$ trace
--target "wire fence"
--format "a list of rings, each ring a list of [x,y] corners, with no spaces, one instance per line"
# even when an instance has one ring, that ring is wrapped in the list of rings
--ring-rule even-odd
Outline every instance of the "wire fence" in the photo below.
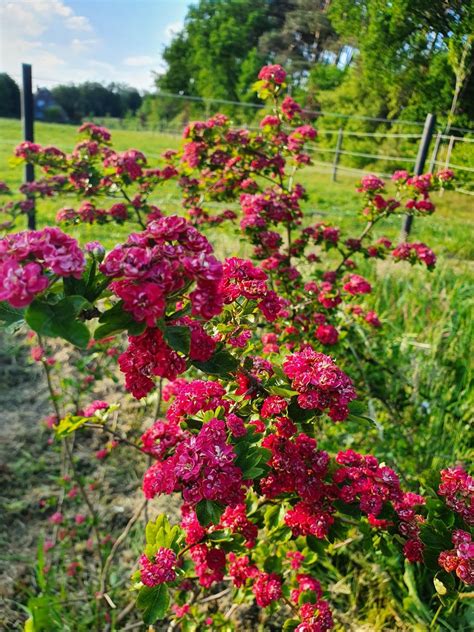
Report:
[[[311,144],[309,150],[314,165],[331,172],[332,178],[335,182],[339,172],[358,175],[370,171],[384,177],[397,168],[409,168],[415,164],[418,147],[422,137],[422,133],[403,132],[403,127],[423,127],[424,122],[401,119],[393,119],[308,109],[303,109],[304,113],[317,119],[319,145]],[[474,195],[474,130],[460,127],[449,127],[450,135],[445,128],[439,130],[433,138],[428,170],[433,171],[439,168],[452,168],[460,177],[460,185],[456,190],[461,194]],[[185,123],[161,121],[151,123],[145,122],[138,117],[134,119],[113,119],[109,117],[90,117],[95,121],[111,128],[164,134],[181,135]],[[185,101],[202,104],[207,114],[212,106],[227,106],[255,111],[265,108],[264,104],[248,103],[226,99],[205,98],[197,96],[164,92],[157,92],[154,97],[159,99]],[[386,126],[390,129],[382,131],[371,131],[347,129],[348,125],[358,126],[364,123]],[[52,78],[36,77],[36,81],[56,85],[63,83]],[[323,122],[338,119],[341,127],[325,126]],[[18,140],[2,139],[0,144],[16,143]],[[259,129],[250,123],[240,125],[249,129]],[[325,159],[331,157],[332,161]]]

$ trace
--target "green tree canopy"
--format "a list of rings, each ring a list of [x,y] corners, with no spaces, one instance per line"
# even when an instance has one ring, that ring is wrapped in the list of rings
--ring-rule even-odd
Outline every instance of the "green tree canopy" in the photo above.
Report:
[[[17,84],[12,77],[6,73],[0,73],[0,117],[15,118],[20,118],[20,90]]]

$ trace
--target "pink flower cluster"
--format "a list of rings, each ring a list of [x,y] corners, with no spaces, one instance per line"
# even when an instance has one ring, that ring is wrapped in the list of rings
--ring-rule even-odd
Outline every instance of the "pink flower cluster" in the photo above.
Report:
[[[57,228],[48,227],[39,231],[26,231],[8,235],[0,240],[0,300],[8,301],[13,307],[19,308],[27,306],[34,298],[48,287],[50,280],[48,273],[62,277],[69,277],[80,278],[85,266],[85,258],[75,239],[65,234]]]
[[[411,562],[422,561],[423,544],[420,538],[420,525],[424,519],[416,513],[414,507],[425,504],[424,498],[417,494],[409,492],[405,494],[401,489],[397,474],[389,466],[381,465],[373,455],[361,455],[351,450],[339,452],[336,458],[336,462],[343,466],[334,473],[333,480],[337,485],[342,485],[338,491],[339,498],[346,503],[358,502],[361,511],[366,514],[370,525],[377,528],[385,529],[394,524],[390,520],[378,518],[387,503],[391,503],[400,521],[398,528],[399,532],[407,538],[403,549],[405,557]]]
[[[314,243],[319,244],[325,243],[330,244],[337,244],[339,240],[340,234],[340,229],[334,226],[329,225],[324,223],[318,223],[313,226],[308,227],[303,230],[303,235],[307,238],[311,237],[314,241]]]
[[[85,134],[92,140],[99,142],[108,143],[111,139],[111,135],[109,131],[105,128],[97,125],[91,122],[84,122],[78,130],[80,134]]]
[[[209,410],[215,410],[221,406],[228,411],[231,402],[223,398],[226,392],[223,386],[218,382],[199,380],[194,380],[190,382],[183,380],[177,380],[173,386],[173,401],[169,406],[166,414],[169,421],[177,424],[184,420],[186,416],[193,416],[200,412],[205,412]]]
[[[269,65],[262,67],[258,75],[258,79],[279,85],[283,84],[286,78],[286,71],[279,65],[275,64],[273,65]]]
[[[120,355],[118,360],[120,369],[125,375],[125,385],[135,398],[140,399],[149,393],[154,387],[153,377],[157,376],[172,380],[186,370],[186,360],[166,344],[161,330],[154,328],[147,328],[143,334],[129,337],[129,345],[125,352]]]
[[[402,243],[392,251],[392,256],[397,260],[405,260],[412,264],[419,262],[424,263],[430,271],[435,267],[436,261],[436,256],[432,250],[429,247],[422,243]]]
[[[161,420],[156,420],[153,425],[142,434],[141,439],[143,447],[143,451],[157,459],[163,459],[177,444],[184,436],[184,433],[178,424],[172,422]]]
[[[172,455],[152,465],[145,474],[143,487],[146,498],[152,498],[160,493],[170,494],[175,491],[181,491],[184,500],[193,506],[203,499],[221,502],[227,506],[234,506],[242,503],[244,498],[242,472],[234,463],[236,455],[232,446],[227,441],[227,433],[224,421],[215,418],[203,425],[197,436],[187,432],[184,438],[179,441]]]
[[[105,401],[101,400],[95,400],[84,409],[83,408],[82,415],[85,417],[93,417],[97,411],[102,410],[107,410],[111,405]]]
[[[325,632],[333,628],[333,619],[330,607],[327,601],[320,599],[315,603],[308,602],[302,605],[299,611],[299,615],[302,621],[295,629],[295,632]]]
[[[214,583],[221,581],[224,577],[226,558],[224,550],[218,547],[210,546],[206,544],[198,544],[190,549],[190,554],[194,564],[195,571],[201,585],[208,588]]]
[[[371,455],[363,456],[351,450],[339,452],[336,458],[336,462],[343,466],[334,473],[334,483],[343,484],[339,492],[340,497],[344,502],[351,503],[358,499],[361,511],[369,515],[376,517],[380,514],[385,503],[389,501],[400,501],[402,497],[398,476],[392,469],[386,466],[380,466],[377,459]]]
[[[460,466],[449,468],[441,471],[441,482],[438,489],[438,494],[443,497],[447,506],[462,517],[466,524],[470,526],[474,526],[474,479]]]
[[[325,411],[333,421],[343,421],[349,415],[348,404],[357,397],[352,381],[343,371],[339,369],[329,356],[316,352],[309,346],[302,351],[288,356],[283,365],[284,372],[292,381],[292,386],[298,393],[298,404],[303,408]]]
[[[219,528],[226,528],[230,529],[231,533],[236,533],[242,535],[246,541],[245,546],[248,548],[252,548],[255,546],[258,533],[258,526],[247,517],[247,512],[246,505],[242,503],[233,507],[228,506],[225,510],[221,518]]]
[[[385,187],[385,182],[380,178],[370,173],[369,175],[362,177],[359,188],[357,190],[360,192],[370,193],[382,191]]]
[[[146,165],[146,158],[143,153],[137,150],[132,149],[121,153],[110,152],[104,160],[104,167],[114,169],[114,173],[119,176],[125,177],[128,182],[132,182],[143,176],[143,169]]]
[[[291,439],[291,435],[297,430],[292,421],[286,418],[279,418],[277,425],[277,434],[271,434],[264,438],[262,445],[271,451],[272,455],[269,462],[270,472],[260,483],[262,491],[267,498],[275,498],[283,494],[296,494],[299,501],[285,514],[285,522],[291,529],[295,537],[302,535],[312,535],[321,538],[326,536],[333,521],[331,499],[335,498],[331,486],[322,481],[328,471],[329,455],[325,452],[317,449],[316,440],[304,434],[299,434]]]
[[[369,282],[361,276],[356,274],[350,274],[347,278],[345,283],[342,288],[347,292],[352,295],[360,295],[369,293],[373,290]]]
[[[178,560],[176,554],[170,549],[160,547],[151,562],[146,555],[142,555],[139,560],[140,568],[140,577],[143,584],[149,587],[153,587],[163,583],[175,581],[176,577],[175,568]]]
[[[304,195],[304,191],[301,187],[296,189],[290,194],[278,192],[268,188],[265,192],[256,194],[244,193],[240,196],[240,203],[243,215],[240,225],[242,229],[248,232],[265,229],[271,224],[276,225],[281,223],[294,222],[298,223],[302,216],[302,212],[299,206],[299,199]]]
[[[320,324],[317,328],[315,333],[316,337],[320,343],[324,345],[331,346],[337,344],[339,338],[339,334],[337,330],[333,325],[327,324]]]
[[[126,204],[120,203],[115,204],[109,209],[97,208],[93,203],[86,201],[77,210],[67,207],[60,209],[56,216],[57,223],[71,223],[75,224],[80,223],[104,223],[110,220],[116,221],[120,223],[128,219],[129,215]]]
[[[220,313],[222,304],[219,288],[222,275],[222,265],[212,254],[212,248],[206,238],[182,217],[168,216],[151,221],[143,232],[132,234],[126,243],[116,247],[110,252],[101,266],[101,271],[107,276],[117,279],[111,286],[114,292],[124,300],[124,307],[139,321],[145,320],[149,326],[163,315],[166,303],[170,296],[175,297],[186,290],[190,283],[196,282],[197,287],[188,295],[192,305],[192,313],[207,320]]]
[[[466,585],[474,585],[474,543],[470,534],[462,530],[458,529],[453,531],[452,540],[454,548],[450,550],[442,551],[439,556],[438,561],[439,565],[447,572],[456,572],[456,574]]]
[[[254,579],[252,587],[252,591],[254,594],[257,605],[263,608],[268,606],[273,602],[279,600],[282,596],[282,584],[281,579],[277,574],[273,573],[258,572]]]
[[[220,288],[225,303],[230,303],[241,297],[251,300],[258,301],[257,306],[269,322],[273,322],[277,317],[284,304],[282,300],[274,291],[269,289],[268,284],[268,277],[265,271],[253,265],[251,261],[234,257],[225,260],[223,268],[223,276]]]

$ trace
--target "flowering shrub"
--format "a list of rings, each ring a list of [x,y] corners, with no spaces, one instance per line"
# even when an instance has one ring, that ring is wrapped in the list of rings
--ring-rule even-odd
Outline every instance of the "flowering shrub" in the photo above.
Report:
[[[151,460],[142,484],[146,499],[177,493],[181,503],[181,523],[173,526],[164,515],[147,524],[145,548],[133,577],[138,606],[147,624],[166,617],[219,626],[220,619],[208,621],[201,591],[226,583],[234,589],[237,603],[253,603],[273,613],[283,606],[288,613],[285,629],[324,631],[334,626],[330,605],[319,581],[317,557],[355,531],[377,534],[375,546],[398,546],[409,563],[425,564],[447,591],[454,571],[459,579],[458,588],[473,581],[473,546],[466,528],[473,524],[473,481],[461,467],[443,471],[438,493],[428,489],[423,496],[408,490],[394,470],[374,457],[343,449],[333,456],[322,447],[326,417],[333,422],[366,421],[365,405],[355,399],[364,394],[363,370],[353,360],[361,346],[360,329],[375,336],[383,323],[364,301],[373,290],[372,283],[356,272],[357,260],[393,259],[435,267],[436,255],[423,243],[393,245],[385,236],[374,240],[373,227],[397,212],[427,216],[435,210],[428,193],[452,179],[450,172],[411,177],[406,171],[393,174],[397,197],[388,197],[384,181],[372,175],[361,179],[365,227],[359,235],[343,237],[339,228],[325,223],[308,224],[300,205],[306,191],[293,179],[297,170],[311,161],[304,147],[317,136],[296,102],[284,94],[286,72],[278,65],[263,67],[255,89],[274,106],[256,132],[233,129],[223,114],[186,127],[182,152],[166,152],[164,169],[148,169],[146,157],[139,151],[114,152],[108,131],[88,123],[80,129],[87,136],[68,157],[58,150],[23,142],[15,155],[44,169],[47,178],[27,193],[31,196],[75,191],[87,199],[76,209],[61,209],[56,220],[62,224],[135,221],[141,229],[107,254],[98,241],[80,248],[76,241],[57,228],[9,234],[0,242],[0,293],[2,316],[9,324],[24,321],[40,336],[60,337],[84,349],[93,340],[109,340],[127,332],[127,347],[117,357],[127,390],[138,400],[162,388],[167,413],[144,432],[137,448]],[[234,257],[219,262],[203,232],[208,225],[238,220],[242,236],[253,246],[253,261]],[[111,409],[106,402],[97,401],[54,423],[57,437],[65,439],[78,428],[92,423],[106,428]],[[164,214],[147,200],[157,185],[173,176],[179,180],[186,217]],[[213,216],[204,208],[208,201],[238,202],[240,209]],[[107,209],[99,207],[98,198],[123,198]],[[4,208],[12,215],[26,211],[15,201]],[[34,357],[48,367],[43,349],[35,348]]]

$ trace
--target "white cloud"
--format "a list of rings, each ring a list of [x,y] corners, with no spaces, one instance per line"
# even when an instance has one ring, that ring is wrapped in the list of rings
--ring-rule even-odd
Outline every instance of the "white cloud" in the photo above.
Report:
[[[77,83],[85,81],[112,82],[127,83],[139,89],[152,89],[154,84],[152,70],[162,70],[163,64],[158,54],[146,54],[141,50],[130,50],[128,55],[123,52],[124,58],[110,63],[110,51],[105,48],[106,36],[100,37],[87,17],[76,12],[69,4],[69,0],[0,0],[0,72],[8,72],[18,83],[21,79],[21,63],[31,63],[33,67],[33,85],[51,87],[59,83]],[[179,30],[181,23],[168,24],[167,34],[171,35],[175,29]]]
[[[156,59],[151,56],[145,55],[141,55],[137,56],[133,56],[127,57],[123,60],[123,65],[131,67],[138,67],[149,66],[156,63]]]
[[[68,54],[76,55],[92,47],[97,40],[84,40],[77,37],[71,39],[69,33],[92,33],[93,29],[87,17],[76,14],[74,10],[62,0],[20,0],[10,1],[0,0],[0,69],[8,72],[17,78],[21,70],[21,63],[33,63],[33,78],[37,77],[40,83],[44,78],[63,79],[68,62]]]
[[[96,46],[98,44],[99,40],[91,38],[92,39],[87,39],[73,38],[70,43],[70,50],[76,54],[80,54],[92,51]]]
[[[88,18],[81,16],[72,16],[65,19],[65,24],[68,29],[77,31],[90,32],[93,30]]]

